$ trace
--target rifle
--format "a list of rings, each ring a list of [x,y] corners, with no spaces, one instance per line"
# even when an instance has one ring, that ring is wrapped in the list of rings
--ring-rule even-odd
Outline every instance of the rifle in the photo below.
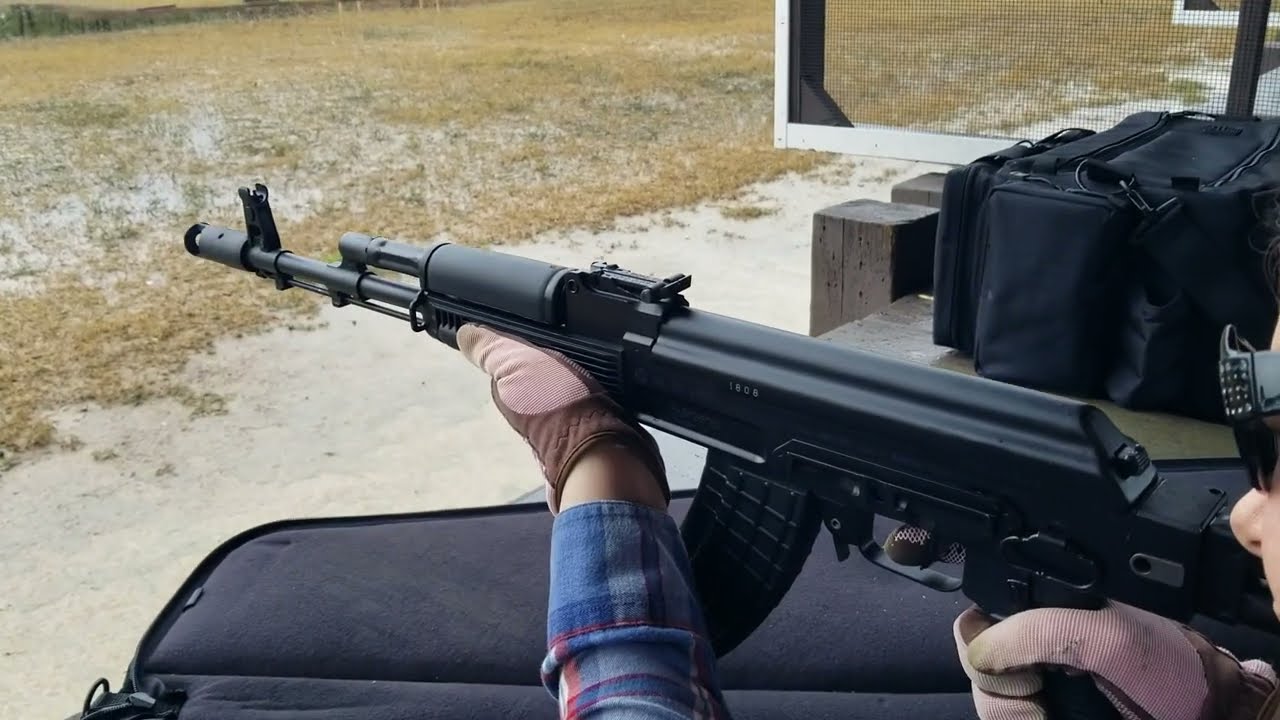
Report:
[[[456,331],[466,323],[483,324],[568,356],[587,370],[638,421],[707,448],[709,459],[682,529],[716,653],[730,652],[766,618],[801,571],[821,527],[826,526],[843,561],[853,547],[875,564],[941,592],[959,591],[997,619],[1034,607],[1097,608],[1114,599],[1183,622],[1197,615],[1280,633],[1258,560],[1237,544],[1228,526],[1229,489],[1172,483],[1160,475],[1144,448],[1094,406],[1028,389],[899,360],[692,308],[682,293],[692,285],[690,276],[649,277],[600,261],[583,270],[446,242],[422,247],[349,231],[339,239],[340,261],[327,263],[283,250],[264,185],[240,189],[246,231],[198,223],[183,236],[188,253],[272,280],[279,291],[295,287],[329,297],[336,307],[353,305],[406,320],[411,328],[456,349]],[[872,535],[876,515],[908,523],[966,549],[960,576],[893,562]],[[1055,717],[1115,716],[1090,681],[1054,673],[1050,693]],[[413,285],[385,278],[373,269],[413,276]]]

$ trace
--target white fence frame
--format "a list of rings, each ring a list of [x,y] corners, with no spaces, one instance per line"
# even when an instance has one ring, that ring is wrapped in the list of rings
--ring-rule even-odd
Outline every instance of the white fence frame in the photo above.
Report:
[[[913,131],[884,126],[858,125],[851,127],[824,126],[789,122],[790,74],[790,0],[775,0],[775,90],[774,105],[775,147],[783,149],[798,149],[953,165],[966,164],[986,154],[1006,148],[1021,139],[955,135]]]

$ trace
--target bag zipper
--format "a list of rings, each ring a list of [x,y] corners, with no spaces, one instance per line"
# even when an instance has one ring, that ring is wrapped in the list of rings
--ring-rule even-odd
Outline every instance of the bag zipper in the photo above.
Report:
[[[964,264],[961,260],[961,253],[957,253],[956,261],[953,265],[950,304],[950,316],[947,323],[951,337],[951,341],[958,344],[961,337],[961,330],[959,326],[968,309],[959,307],[962,295],[962,281],[969,273],[965,271]],[[967,224],[970,213],[967,211],[970,204],[969,197],[976,172],[971,170],[965,176],[960,199],[960,215],[958,225],[961,229],[961,238],[968,238],[972,237]]]
[[[1247,170],[1258,164],[1266,155],[1274,151],[1280,144],[1280,125],[1277,125],[1270,142],[1265,146],[1261,148],[1235,168],[1213,182],[1206,185],[1206,187],[1217,187],[1236,179]]]

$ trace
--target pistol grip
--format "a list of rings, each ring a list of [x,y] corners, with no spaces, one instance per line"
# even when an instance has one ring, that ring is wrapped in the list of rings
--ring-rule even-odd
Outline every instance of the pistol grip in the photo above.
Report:
[[[1048,720],[1122,720],[1121,714],[1102,693],[1090,675],[1069,675],[1061,671],[1045,671],[1044,680],[1044,696]]]

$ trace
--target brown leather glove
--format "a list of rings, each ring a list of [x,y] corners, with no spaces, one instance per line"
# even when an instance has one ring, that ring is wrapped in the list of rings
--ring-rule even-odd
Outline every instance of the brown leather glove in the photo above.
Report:
[[[670,492],[660,451],[652,436],[628,415],[584,369],[560,353],[539,348],[518,339],[479,325],[467,324],[457,332],[457,344],[463,356],[490,375],[493,402],[510,425],[531,447],[546,479],[547,504],[553,514],[558,513],[563,481],[576,460],[588,449],[602,441],[625,446],[646,464],[661,486],[664,498],[669,504]]]

